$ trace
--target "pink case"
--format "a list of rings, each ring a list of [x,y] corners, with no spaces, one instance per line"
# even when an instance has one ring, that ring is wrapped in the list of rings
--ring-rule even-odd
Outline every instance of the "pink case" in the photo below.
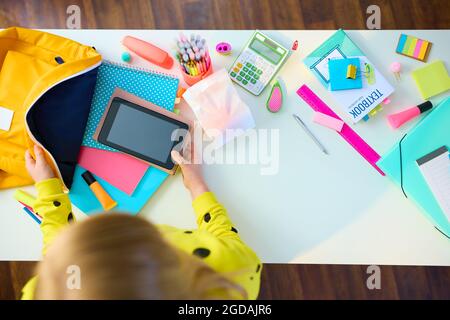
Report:
[[[173,66],[173,60],[171,56],[165,51],[154,45],[150,43],[136,38],[131,36],[127,36],[122,40],[122,44],[126,47],[131,51],[148,61],[157,65],[164,68],[169,69]]]

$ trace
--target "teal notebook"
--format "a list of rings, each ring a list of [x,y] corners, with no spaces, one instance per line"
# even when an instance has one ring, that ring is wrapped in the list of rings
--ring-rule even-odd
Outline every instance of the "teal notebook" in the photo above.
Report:
[[[93,135],[115,88],[118,87],[168,110],[173,111],[179,80],[173,76],[106,61],[99,67],[97,81],[82,145],[114,152],[119,152],[94,140]],[[129,195],[98,177],[95,178],[119,205],[113,210],[125,211],[136,215],[168,176],[165,172],[150,166],[139,183],[133,194]],[[69,195],[72,203],[87,215],[103,211],[101,206],[81,176],[85,169],[77,165]]]
[[[400,148],[398,143],[385,155],[378,161],[377,165],[396,183],[400,186],[403,184],[403,189],[409,199],[413,200],[422,208],[424,213],[438,230],[450,238],[450,223],[429,188],[417,165],[416,160],[433,151],[443,146],[450,147],[450,97],[448,97],[438,105],[404,137],[401,143],[401,150],[402,160],[400,163]]]

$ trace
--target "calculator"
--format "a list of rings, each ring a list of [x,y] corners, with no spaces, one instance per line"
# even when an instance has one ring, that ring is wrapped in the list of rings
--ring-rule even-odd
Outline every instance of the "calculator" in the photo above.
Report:
[[[229,74],[232,80],[254,95],[259,95],[279,70],[288,56],[289,50],[284,47],[280,44],[257,30],[252,36],[235,61],[229,71]]]

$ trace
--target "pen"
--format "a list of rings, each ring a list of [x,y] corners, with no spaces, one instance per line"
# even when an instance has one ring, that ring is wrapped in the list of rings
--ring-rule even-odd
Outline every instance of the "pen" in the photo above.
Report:
[[[324,146],[321,143],[314,135],[306,125],[301,119],[298,115],[294,114],[292,115],[294,118],[298,123],[310,137],[316,144],[321,150],[324,154],[328,155],[328,153]]]

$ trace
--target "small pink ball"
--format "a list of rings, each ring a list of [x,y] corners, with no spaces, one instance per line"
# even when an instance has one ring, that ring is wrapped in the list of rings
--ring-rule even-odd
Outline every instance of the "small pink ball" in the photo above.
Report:
[[[390,66],[390,68],[391,72],[398,73],[401,71],[401,64],[398,62],[393,62]]]

